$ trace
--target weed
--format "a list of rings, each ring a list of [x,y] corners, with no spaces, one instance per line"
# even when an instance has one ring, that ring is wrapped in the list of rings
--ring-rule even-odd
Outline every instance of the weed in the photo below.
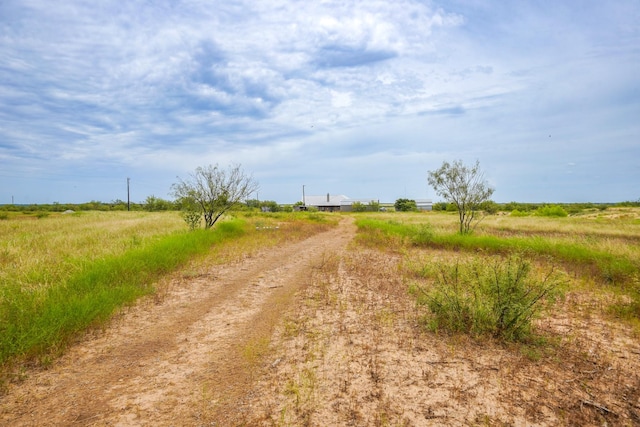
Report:
[[[269,349],[270,340],[269,337],[260,336],[250,340],[246,343],[242,349],[242,354],[249,367],[253,368],[263,357],[267,353]]]
[[[311,402],[317,380],[315,370],[308,368],[304,368],[298,375],[297,379],[292,379],[287,382],[285,389],[285,394],[292,396],[295,400],[295,409],[297,413],[302,413],[309,404]]]
[[[541,282],[529,278],[530,264],[519,256],[511,256],[505,259],[496,259],[491,263],[475,260],[436,267],[435,283],[432,289],[426,290],[416,285],[410,289],[417,297],[418,303],[428,307],[433,316],[428,319],[427,327],[431,330],[436,331],[441,329],[452,332],[462,332],[478,335],[489,334],[506,340],[523,341],[531,337],[531,321],[560,287],[561,281],[551,270]]]

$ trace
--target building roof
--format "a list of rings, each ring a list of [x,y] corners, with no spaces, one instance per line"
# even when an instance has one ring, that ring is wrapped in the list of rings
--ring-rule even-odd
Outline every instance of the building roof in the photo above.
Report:
[[[354,199],[347,198],[347,199],[342,201],[341,204],[344,205],[351,205],[355,203],[368,204],[372,203],[373,202],[378,202],[378,199],[374,198],[360,198]]]
[[[306,196],[304,201],[305,205],[310,206],[340,206],[342,202],[350,199],[344,195],[331,195],[327,194],[319,196],[317,195],[312,195]]]

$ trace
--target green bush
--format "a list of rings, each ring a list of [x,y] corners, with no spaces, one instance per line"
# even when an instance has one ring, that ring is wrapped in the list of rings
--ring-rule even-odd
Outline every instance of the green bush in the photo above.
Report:
[[[539,216],[550,217],[567,217],[568,215],[567,211],[561,206],[555,205],[547,205],[539,208],[535,211],[535,215]]]
[[[416,201],[414,200],[404,198],[400,198],[395,201],[394,206],[395,210],[399,212],[405,212],[418,211]]]
[[[497,257],[493,263],[489,263],[484,260],[476,260],[464,263],[460,262],[453,265],[433,266],[422,270],[422,274],[433,276],[435,280],[433,287],[427,290],[414,285],[411,290],[416,296],[418,303],[427,306],[431,314],[425,317],[428,329],[435,331],[441,330],[468,333],[472,335],[492,335],[499,338],[512,341],[525,341],[532,336],[531,326],[533,318],[538,315],[547,302],[551,302],[559,289],[561,282],[558,277],[550,272],[542,282],[529,278],[530,264],[520,256],[510,256],[504,259]]]
[[[186,209],[181,212],[182,217],[188,226],[190,230],[194,230],[200,227],[202,217],[202,213],[198,211],[191,209]]]
[[[433,228],[430,224],[424,223],[415,226],[414,230],[415,230],[411,236],[411,240],[412,244],[417,245],[426,245],[432,241],[435,235]]]

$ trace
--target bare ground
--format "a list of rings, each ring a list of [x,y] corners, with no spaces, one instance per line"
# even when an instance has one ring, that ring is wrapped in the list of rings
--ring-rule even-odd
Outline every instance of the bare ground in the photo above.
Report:
[[[527,357],[520,348],[486,340],[478,341],[462,336],[438,335],[424,332],[417,322],[420,314],[402,281],[401,256],[349,246],[356,232],[352,220],[346,219],[337,228],[298,242],[259,252],[244,260],[173,276],[162,298],[148,299],[119,316],[110,327],[73,347],[47,370],[30,372],[25,380],[12,386],[0,400],[0,424],[15,426],[87,425],[91,426],[310,425],[319,426],[528,425],[640,425],[640,345],[633,331],[599,316],[601,300],[584,293],[570,293],[555,313],[538,324],[554,342],[538,357]]]

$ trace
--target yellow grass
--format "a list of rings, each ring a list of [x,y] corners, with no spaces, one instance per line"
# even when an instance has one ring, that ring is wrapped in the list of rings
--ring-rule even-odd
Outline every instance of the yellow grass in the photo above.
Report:
[[[15,219],[0,221],[0,284],[9,282],[19,284],[24,287],[35,288],[52,284],[69,275],[83,262],[87,262],[107,256],[122,253],[151,239],[185,229],[185,223],[176,212],[159,213],[139,212],[84,212],[80,214],[61,215],[53,215],[40,219]]]

